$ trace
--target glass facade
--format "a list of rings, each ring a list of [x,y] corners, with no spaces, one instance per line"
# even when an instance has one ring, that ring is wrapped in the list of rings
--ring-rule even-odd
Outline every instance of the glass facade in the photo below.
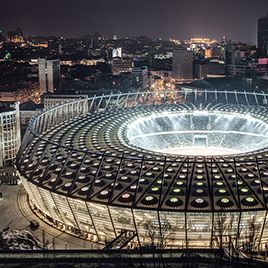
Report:
[[[137,235],[135,242],[136,246],[154,246],[160,248],[218,248],[230,242],[237,246],[243,246],[253,243],[255,247],[264,248],[268,242],[267,217],[266,211],[236,212],[217,213],[181,212],[175,212],[126,208],[104,205],[80,200],[49,192],[48,190],[40,189],[21,177],[24,186],[32,202],[39,211],[51,221],[58,226],[67,231],[77,234],[82,235],[99,242],[104,243],[113,240],[123,231],[129,231]]]

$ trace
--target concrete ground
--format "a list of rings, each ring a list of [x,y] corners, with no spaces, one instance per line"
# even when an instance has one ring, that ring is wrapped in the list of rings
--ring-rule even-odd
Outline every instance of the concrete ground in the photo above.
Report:
[[[2,192],[2,197],[0,200],[0,231],[8,227],[12,230],[27,230],[34,234],[42,244],[46,244],[49,249],[88,249],[103,248],[103,246],[74,236],[58,230],[46,223],[41,220],[34,214],[30,208],[27,200],[27,196],[26,192],[21,184],[17,185],[0,185],[0,192]],[[36,230],[32,230],[29,225],[29,221],[33,219],[37,220],[40,224],[40,227]]]

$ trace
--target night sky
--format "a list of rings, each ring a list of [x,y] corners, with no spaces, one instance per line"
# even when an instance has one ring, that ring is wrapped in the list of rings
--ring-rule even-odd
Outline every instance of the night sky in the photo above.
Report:
[[[146,35],[150,37],[160,37],[167,38],[172,37],[182,39],[199,36],[214,38],[219,39],[224,35],[234,41],[245,41],[256,42],[257,28],[257,19],[266,15],[268,8],[268,0],[189,0],[185,1],[181,0],[74,0],[4,0],[0,6],[0,29],[5,32],[12,29],[19,27],[23,29],[26,36],[35,35],[80,36],[90,34],[99,31],[108,39],[115,31],[120,37],[131,36]]]

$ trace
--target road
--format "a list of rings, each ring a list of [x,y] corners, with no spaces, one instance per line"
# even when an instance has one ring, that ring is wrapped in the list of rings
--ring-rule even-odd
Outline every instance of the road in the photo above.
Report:
[[[8,227],[12,230],[27,230],[34,234],[41,243],[45,242],[48,248],[53,249],[96,249],[103,248],[103,246],[74,236],[67,233],[61,231],[40,220],[37,215],[33,213],[29,206],[26,192],[21,184],[17,185],[0,185],[0,192],[2,192],[3,196],[0,200],[0,213],[1,217],[0,222],[0,231]],[[30,227],[28,222],[33,219],[37,220],[40,224],[40,227],[34,232]]]

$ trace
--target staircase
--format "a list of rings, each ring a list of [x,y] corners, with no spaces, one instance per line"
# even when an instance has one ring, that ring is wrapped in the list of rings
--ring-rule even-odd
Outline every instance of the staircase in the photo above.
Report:
[[[122,249],[127,246],[127,244],[131,241],[136,237],[136,233],[134,231],[126,230],[122,230],[118,236],[114,239],[106,244],[105,248],[104,248],[105,250],[112,249]]]

